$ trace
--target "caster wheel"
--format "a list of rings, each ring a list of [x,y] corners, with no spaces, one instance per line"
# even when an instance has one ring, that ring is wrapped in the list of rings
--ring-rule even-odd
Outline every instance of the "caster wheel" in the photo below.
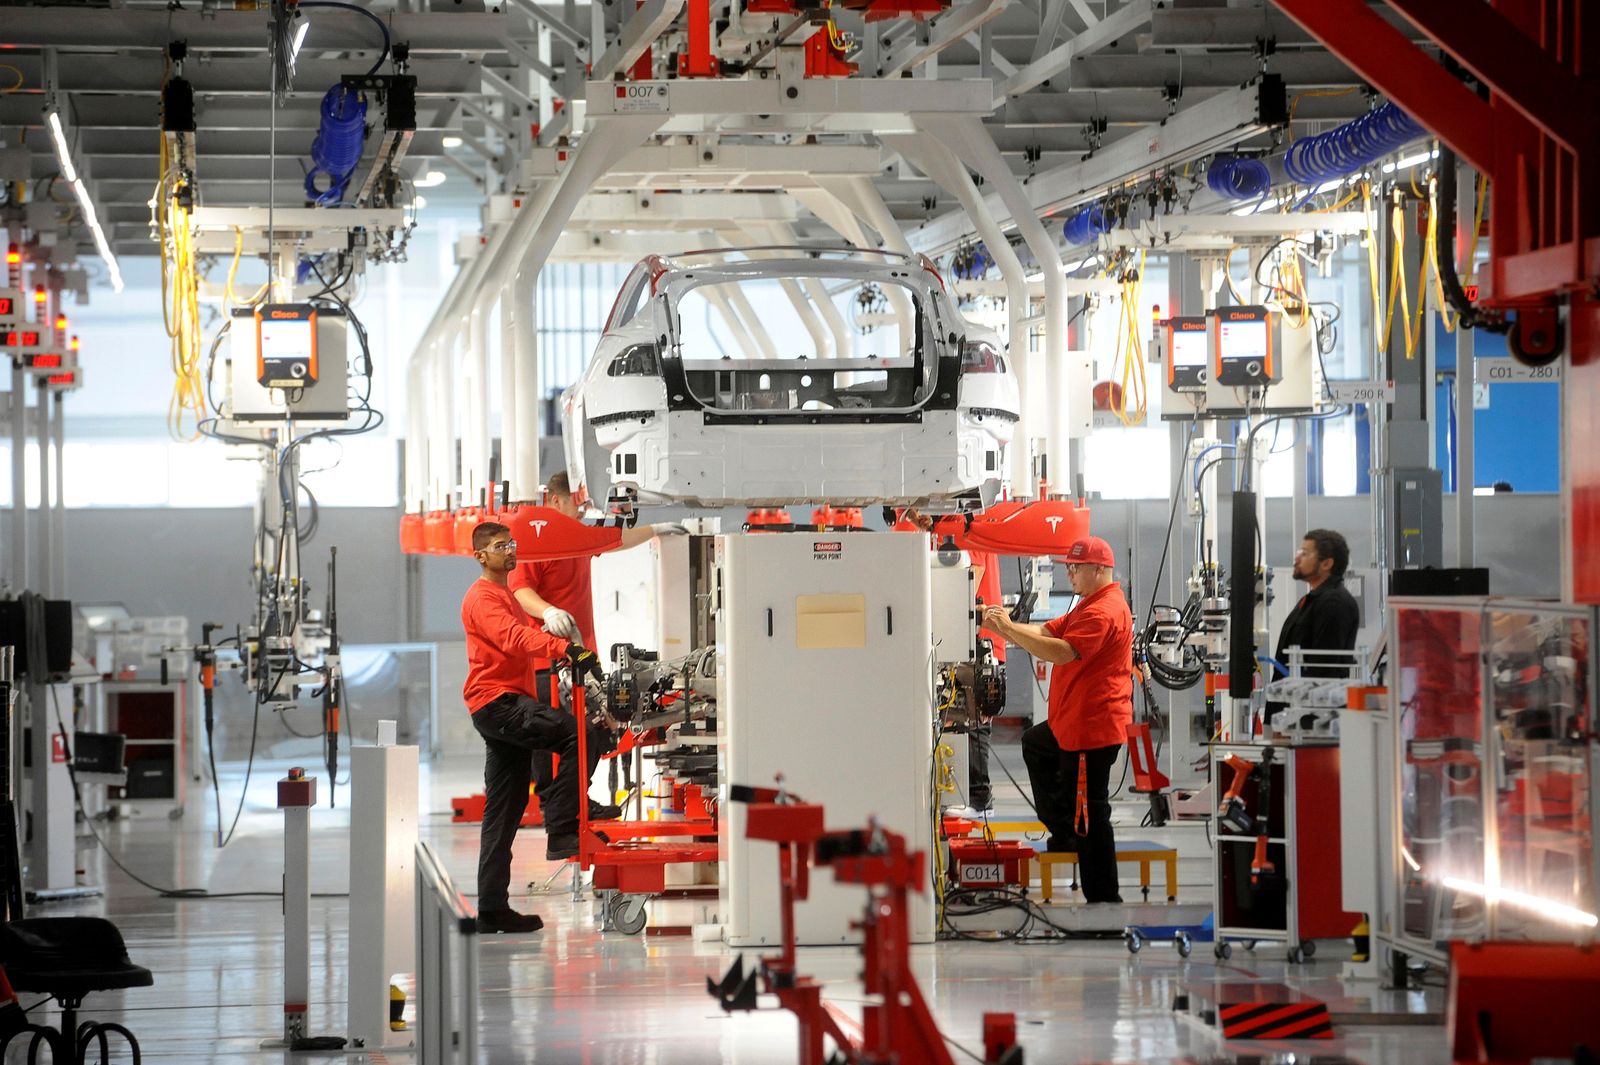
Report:
[[[1174,940],[1177,951],[1181,958],[1186,958],[1190,957],[1192,950],[1192,944],[1191,937],[1186,933],[1181,932],[1176,935]]]
[[[1252,952],[1256,949],[1257,941],[1249,940],[1244,942],[1245,949]]]
[[[1297,946],[1288,949],[1287,958],[1290,963],[1298,964],[1306,961],[1306,956],[1301,947]]]
[[[640,932],[648,919],[645,907],[646,895],[618,895],[611,902],[609,908],[610,923],[614,929],[627,935],[634,935]]]
[[[1316,949],[1314,941],[1305,941],[1300,946],[1301,951],[1305,959],[1310,959],[1315,955]]]
[[[1231,958],[1232,954],[1232,945],[1226,942],[1218,942],[1214,947],[1213,952],[1215,957],[1219,960],[1227,960]]]
[[[1130,954],[1136,954],[1140,952],[1143,946],[1143,937],[1141,933],[1136,930],[1130,929],[1125,934],[1125,939],[1128,950]]]

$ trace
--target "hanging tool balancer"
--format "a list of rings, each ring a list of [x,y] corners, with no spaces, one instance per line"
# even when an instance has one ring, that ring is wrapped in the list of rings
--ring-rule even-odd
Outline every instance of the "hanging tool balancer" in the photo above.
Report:
[[[1276,873],[1275,865],[1268,859],[1268,850],[1271,790],[1271,770],[1275,754],[1274,748],[1268,747],[1263,750],[1260,767],[1256,814],[1254,821],[1256,843],[1251,865],[1251,882],[1253,889],[1268,886]]]
[[[1231,753],[1223,762],[1233,771],[1232,781],[1219,806],[1218,816],[1223,825],[1237,835],[1245,836],[1252,833],[1255,823],[1248,810],[1242,796],[1243,790],[1256,764]]]

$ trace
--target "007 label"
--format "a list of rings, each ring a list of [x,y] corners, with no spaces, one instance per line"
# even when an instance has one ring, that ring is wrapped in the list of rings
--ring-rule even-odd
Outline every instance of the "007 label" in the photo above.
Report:
[[[664,113],[670,110],[669,83],[664,81],[634,82],[617,84],[614,89],[613,111],[617,113]]]

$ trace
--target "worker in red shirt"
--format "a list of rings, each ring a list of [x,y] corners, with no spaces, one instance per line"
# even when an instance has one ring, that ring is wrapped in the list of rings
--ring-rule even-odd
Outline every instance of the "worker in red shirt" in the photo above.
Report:
[[[1022,746],[1038,816],[1050,833],[1047,850],[1078,854],[1079,876],[1087,902],[1121,902],[1109,797],[1109,774],[1125,741],[1132,714],[1132,616],[1122,589],[1114,577],[1114,553],[1104,540],[1092,536],[1075,542],[1065,556],[1069,580],[1080,601],[1072,611],[1043,625],[1013,623],[1003,606],[985,607],[984,623],[1039,659],[1052,664],[1047,721],[1024,732]]]
[[[532,618],[536,629],[597,650],[591,584],[592,556],[519,563],[508,577],[507,585],[522,609]],[[551,474],[546,486],[545,504],[576,521],[581,512],[573,496],[566,472]],[[615,735],[603,725],[591,722],[587,745],[589,764],[586,780],[591,779],[603,755],[615,749]],[[661,534],[686,533],[680,524],[660,523],[621,530],[621,548],[638,546]],[[552,778],[551,751],[534,751],[533,774],[535,793],[542,803]],[[540,699],[550,699],[554,664],[548,657],[533,661],[532,689]],[[589,800],[591,819],[614,819],[621,814],[619,808]]]
[[[512,844],[526,808],[533,750],[552,751],[561,756],[560,770],[542,798],[547,834],[547,859],[562,860],[578,853],[577,802],[581,789],[576,771],[577,733],[573,716],[540,700],[530,691],[531,658],[567,658],[573,669],[575,683],[600,672],[594,651],[534,627],[507,587],[507,577],[516,564],[516,545],[506,525],[485,521],[474,528],[472,542],[482,573],[465,595],[461,610],[468,654],[468,674],[463,694],[475,728],[485,741],[485,807],[480,833],[478,931],[483,932],[532,932],[543,926],[539,916],[519,913],[508,906]]]

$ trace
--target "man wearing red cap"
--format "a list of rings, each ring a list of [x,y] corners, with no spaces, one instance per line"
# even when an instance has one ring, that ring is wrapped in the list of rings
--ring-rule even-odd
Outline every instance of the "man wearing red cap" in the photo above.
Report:
[[[1075,542],[1064,557],[1071,586],[1080,599],[1074,610],[1043,625],[1013,623],[1004,607],[985,607],[984,624],[1038,659],[1052,664],[1047,721],[1024,732],[1021,742],[1038,815],[1050,833],[1047,850],[1076,852],[1086,902],[1120,902],[1108,781],[1132,718],[1132,617],[1124,594],[1113,574],[1114,554],[1105,540],[1089,537]]]

